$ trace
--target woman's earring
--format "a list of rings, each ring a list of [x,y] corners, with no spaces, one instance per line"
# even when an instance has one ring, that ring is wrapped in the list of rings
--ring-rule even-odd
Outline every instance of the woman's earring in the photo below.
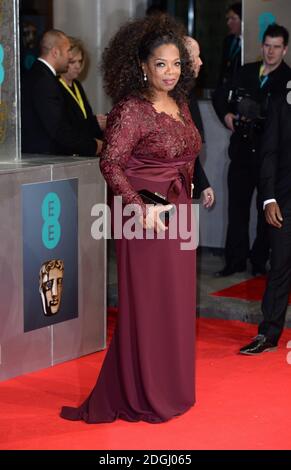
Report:
[[[143,78],[144,82],[146,82],[148,80],[147,75],[144,71]]]

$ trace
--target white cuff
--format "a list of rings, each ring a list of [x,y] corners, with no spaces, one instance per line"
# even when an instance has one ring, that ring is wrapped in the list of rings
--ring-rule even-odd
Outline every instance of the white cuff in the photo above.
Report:
[[[276,199],[267,199],[269,200],[265,200],[263,204],[263,209],[265,210],[266,205],[272,202],[276,202]]]

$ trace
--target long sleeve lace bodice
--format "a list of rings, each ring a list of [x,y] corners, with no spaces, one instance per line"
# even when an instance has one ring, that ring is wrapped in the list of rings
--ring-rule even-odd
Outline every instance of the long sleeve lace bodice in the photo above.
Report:
[[[100,161],[100,168],[108,184],[115,195],[122,195],[124,203],[133,203],[142,204],[141,199],[131,184],[125,173],[131,159],[151,158],[160,160],[171,165],[171,162],[186,161],[187,172],[192,181],[195,159],[201,147],[201,139],[199,133],[193,123],[187,105],[183,104],[180,109],[184,124],[163,112],[159,113],[148,100],[136,97],[128,97],[115,106],[108,117],[105,139]]]

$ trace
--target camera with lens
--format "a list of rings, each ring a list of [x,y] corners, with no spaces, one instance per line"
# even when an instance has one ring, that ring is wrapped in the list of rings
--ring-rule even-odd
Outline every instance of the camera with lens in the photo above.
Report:
[[[245,88],[238,88],[230,91],[229,94],[228,101],[237,117],[234,121],[234,129],[246,139],[252,140],[263,132],[266,118],[270,94],[266,95],[262,101],[255,100],[248,92]]]

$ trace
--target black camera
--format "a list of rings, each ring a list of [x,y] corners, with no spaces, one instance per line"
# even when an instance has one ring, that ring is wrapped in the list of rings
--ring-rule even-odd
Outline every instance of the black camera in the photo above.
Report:
[[[228,102],[232,105],[233,110],[237,117],[234,121],[234,127],[237,132],[241,134],[244,138],[252,140],[263,132],[266,118],[270,94],[266,95],[262,101],[257,101],[248,93],[246,89],[238,88],[229,92]]]

